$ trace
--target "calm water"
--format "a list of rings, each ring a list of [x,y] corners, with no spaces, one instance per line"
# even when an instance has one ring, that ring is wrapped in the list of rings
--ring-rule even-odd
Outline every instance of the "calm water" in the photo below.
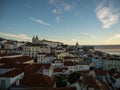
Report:
[[[98,45],[94,46],[96,50],[102,51],[106,53],[113,54],[120,55],[120,45]]]
[[[113,54],[120,55],[120,49],[95,49],[106,53]]]

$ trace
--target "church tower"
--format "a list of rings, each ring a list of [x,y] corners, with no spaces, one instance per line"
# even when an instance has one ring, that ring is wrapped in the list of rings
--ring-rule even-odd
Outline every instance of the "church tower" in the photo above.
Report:
[[[35,37],[33,35],[32,42],[33,44],[35,40]]]
[[[37,35],[36,36],[36,41],[40,40],[39,39]]]
[[[37,37],[33,36],[32,41],[33,44],[39,44],[39,42],[40,44],[39,39],[37,35],[35,36]]]
[[[79,45],[77,41],[75,46],[78,50],[79,46]]]

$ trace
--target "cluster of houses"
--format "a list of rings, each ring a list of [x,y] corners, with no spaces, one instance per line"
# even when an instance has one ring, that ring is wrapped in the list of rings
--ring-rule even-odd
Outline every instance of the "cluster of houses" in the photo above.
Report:
[[[106,54],[108,53],[102,53],[104,52],[94,50],[94,47],[90,46],[88,46],[80,47],[78,43],[72,46],[66,45],[60,42],[56,42],[45,40],[39,40],[38,36],[33,36],[32,43],[28,42],[21,42],[3,39],[0,39],[0,90],[22,90],[20,89],[29,90],[119,90],[120,88],[120,56],[110,55]],[[71,78],[74,82],[69,81],[69,77],[75,73],[75,72],[79,73],[80,77],[76,80],[76,77],[79,77],[75,75],[75,78]],[[64,82],[62,81],[66,82],[66,84],[61,86],[59,86],[60,82]],[[92,67],[93,69],[90,68]]]

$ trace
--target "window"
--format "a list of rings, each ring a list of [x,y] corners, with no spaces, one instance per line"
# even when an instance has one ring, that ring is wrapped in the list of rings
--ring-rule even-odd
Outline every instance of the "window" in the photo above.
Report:
[[[3,89],[5,89],[5,80],[1,80],[1,84],[0,88]]]

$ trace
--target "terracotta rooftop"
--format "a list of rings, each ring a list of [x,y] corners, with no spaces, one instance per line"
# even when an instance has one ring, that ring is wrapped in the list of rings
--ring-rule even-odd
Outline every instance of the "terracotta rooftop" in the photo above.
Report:
[[[7,56],[19,55],[20,54],[14,53],[0,53],[0,57]]]
[[[54,59],[54,61],[62,61],[62,59]]]
[[[22,63],[32,60],[32,58],[28,56],[22,56],[20,57],[8,58],[4,58],[0,59],[0,63],[10,64],[21,63]]]
[[[47,53],[46,56],[55,56],[55,54],[51,53]]]
[[[23,73],[23,71],[19,69],[16,69],[5,73],[1,75],[0,76],[1,77],[14,77],[22,73]]]
[[[54,78],[49,77],[40,73],[30,73],[30,74],[23,77],[23,80],[22,78],[20,82],[20,86],[34,87],[53,87],[53,86],[55,82]]]
[[[97,88],[98,88],[98,86],[95,81],[94,81],[92,77],[88,76],[84,76],[84,84],[88,86],[86,87]]]
[[[4,64],[0,66],[0,69],[11,69],[15,67],[15,65],[13,64]]]
[[[49,69],[50,68],[50,64],[31,64],[29,65],[24,68],[24,72],[29,74],[30,73],[34,73],[43,72],[43,69]]]
[[[100,82],[98,84],[99,88],[101,88],[101,90],[110,90],[110,89],[106,83],[102,81],[98,81]]]
[[[99,88],[101,90],[109,90],[109,89],[108,85],[104,82],[96,79],[97,78],[93,78],[89,76],[85,76],[84,79],[84,84],[88,85],[87,86],[87,87],[97,89]]]
[[[105,70],[95,70],[96,75],[106,75],[107,71]]]
[[[73,66],[78,65],[78,63],[74,61],[64,61],[64,66]]]
[[[89,70],[85,71],[79,71],[80,75],[83,76],[88,75],[89,71]]]
[[[27,66],[28,65],[30,64],[3,64],[5,65],[1,65],[0,68],[1,69],[9,69],[16,68],[19,69],[17,68],[21,69]]]
[[[62,87],[56,88],[44,87],[20,87],[14,86],[16,87],[12,86],[13,87],[9,89],[12,90],[17,90],[15,89],[19,90],[23,89],[21,90],[76,90],[76,88],[74,87]]]
[[[41,88],[33,88],[29,90],[76,90],[76,88],[74,87],[65,87],[53,88],[43,88],[39,87]]]
[[[73,57],[68,56],[64,57],[64,59],[78,59],[78,57]]]

